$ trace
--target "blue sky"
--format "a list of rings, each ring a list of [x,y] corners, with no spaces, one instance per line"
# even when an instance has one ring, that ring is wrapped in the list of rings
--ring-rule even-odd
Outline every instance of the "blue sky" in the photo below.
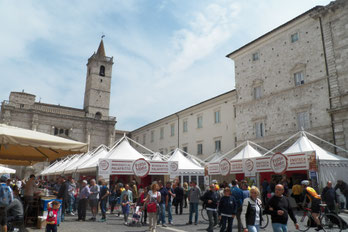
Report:
[[[105,34],[104,42],[107,56],[114,56],[111,94],[110,115],[117,117],[116,129],[132,130],[165,116],[230,90],[234,88],[234,73],[233,62],[224,56],[236,49],[315,6],[329,4],[329,0],[202,0],[122,0],[104,1],[20,0],[16,1],[5,0],[0,2],[0,26],[1,30],[0,43],[0,101],[7,100],[11,91],[23,91],[37,95],[35,100],[47,103],[82,108],[84,95],[87,59],[97,50],[101,35]]]

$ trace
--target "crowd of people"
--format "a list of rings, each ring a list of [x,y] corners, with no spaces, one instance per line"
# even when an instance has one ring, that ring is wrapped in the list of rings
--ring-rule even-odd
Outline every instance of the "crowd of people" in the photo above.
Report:
[[[55,181],[38,180],[32,174],[27,181],[11,180],[5,176],[1,176],[0,197],[0,220],[3,231],[7,231],[8,222],[23,220],[25,207],[33,202],[37,188],[46,189],[46,191],[52,191],[61,202],[54,202],[49,205],[49,214],[47,218],[47,231],[57,231],[57,208],[62,207],[61,221],[64,221],[64,215],[68,214],[72,216],[77,212],[77,221],[96,221],[100,210],[101,216],[98,221],[105,222],[107,218],[106,214],[108,210],[113,214],[123,217],[125,225],[139,224],[148,225],[151,232],[155,231],[158,225],[165,227],[173,224],[173,215],[172,211],[174,207],[176,215],[183,213],[183,208],[189,207],[189,213],[187,225],[197,225],[199,217],[198,208],[201,201],[206,210],[209,225],[206,230],[210,232],[220,226],[220,232],[231,232],[235,217],[237,221],[238,232],[258,232],[262,223],[263,214],[271,215],[272,229],[276,232],[287,231],[288,218],[290,217],[296,228],[299,228],[289,199],[291,195],[296,201],[298,210],[302,210],[302,202],[311,202],[312,215],[317,225],[316,231],[322,230],[319,218],[320,203],[326,203],[328,209],[334,211],[337,206],[348,209],[348,186],[343,180],[338,180],[334,188],[330,180],[320,196],[317,189],[311,187],[310,181],[305,180],[291,185],[285,177],[277,182],[264,180],[259,189],[246,181],[240,181],[234,180],[230,183],[219,184],[214,180],[206,190],[202,191],[195,181],[182,184],[177,180],[171,182],[155,181],[149,186],[141,186],[134,180],[129,183],[116,182],[112,181],[109,184],[101,178],[98,182],[94,179],[76,181],[72,178],[60,177]],[[91,218],[86,218],[88,207],[91,213]],[[289,197],[289,189],[293,191]]]

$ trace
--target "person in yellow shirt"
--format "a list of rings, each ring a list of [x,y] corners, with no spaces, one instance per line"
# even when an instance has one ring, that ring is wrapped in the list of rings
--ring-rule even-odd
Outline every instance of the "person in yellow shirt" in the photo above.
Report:
[[[292,196],[295,200],[297,205],[297,210],[301,210],[302,206],[302,201],[301,197],[302,199],[303,190],[302,186],[299,183],[299,181],[295,181],[297,182],[293,185],[292,190],[291,198]]]

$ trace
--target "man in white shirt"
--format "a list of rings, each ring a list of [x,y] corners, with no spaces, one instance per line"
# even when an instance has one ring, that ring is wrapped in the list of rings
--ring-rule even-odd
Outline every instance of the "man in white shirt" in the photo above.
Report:
[[[29,204],[28,203],[33,201],[34,194],[37,187],[38,186],[35,181],[35,175],[31,174],[29,180],[26,182],[24,192],[24,198],[25,204]]]

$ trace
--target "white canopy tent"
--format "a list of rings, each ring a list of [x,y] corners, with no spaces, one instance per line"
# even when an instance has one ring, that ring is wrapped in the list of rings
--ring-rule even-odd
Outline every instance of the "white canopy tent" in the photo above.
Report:
[[[124,136],[112,147],[108,153],[104,158],[108,159],[121,160],[136,160],[142,158],[148,160],[148,158],[143,155],[130,145],[130,144],[127,137]]]
[[[235,160],[246,159],[253,158],[262,157],[262,154],[255,149],[251,146],[249,141],[247,141],[245,147],[238,153],[229,160]]]
[[[179,176],[181,182],[187,182],[195,180],[199,185],[204,185],[204,167],[203,167],[197,163],[199,162],[192,160],[191,156],[185,157],[185,156],[181,150],[177,148],[173,153],[168,159],[168,161],[177,161],[178,163],[178,171],[177,175]]]
[[[151,160],[156,161],[165,161],[166,159],[162,154],[157,152],[158,153],[156,153],[152,156]]]
[[[298,140],[285,151],[282,153],[285,154],[298,153],[311,151],[315,151],[317,156],[318,163],[319,169],[319,182],[322,187],[326,185],[327,181],[331,181],[335,184],[337,180],[341,179],[348,183],[347,167],[348,169],[348,159],[334,154],[325,150],[307,138],[305,132],[303,132]]]
[[[106,155],[107,157],[109,150],[109,148],[104,145],[100,145],[91,155],[91,157],[83,163],[80,163],[77,168],[76,171],[76,172],[80,173],[87,172],[96,172],[97,170],[98,163],[99,159],[105,158]]]
[[[209,163],[216,162],[220,161],[222,156],[223,156],[221,153],[217,152],[218,153],[214,153],[206,158],[204,161]]]
[[[59,172],[62,173],[64,172],[65,174],[65,170],[66,170],[78,161],[84,154],[79,154],[77,155],[76,155],[71,159],[67,165],[64,165],[64,167],[61,167]]]
[[[16,173],[16,170],[15,169],[7,168],[9,167],[0,166],[0,174],[12,174]]]
[[[78,166],[84,163],[91,158],[94,150],[92,151],[91,151],[81,155],[75,162],[72,162],[65,168],[64,172],[65,174],[69,174],[76,173]]]
[[[65,163],[66,165],[68,161],[72,159],[72,157],[66,157],[66,158],[56,162],[52,165],[51,165],[47,168],[41,172],[41,175],[47,176],[51,175],[55,175],[56,170],[60,169],[58,168],[64,165]]]

